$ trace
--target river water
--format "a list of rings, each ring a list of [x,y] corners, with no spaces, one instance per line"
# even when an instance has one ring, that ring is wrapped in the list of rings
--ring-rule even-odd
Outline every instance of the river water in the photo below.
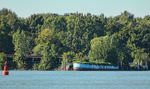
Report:
[[[150,71],[9,71],[9,75],[2,75],[2,71],[0,71],[1,72],[0,79],[0,89],[150,89]]]

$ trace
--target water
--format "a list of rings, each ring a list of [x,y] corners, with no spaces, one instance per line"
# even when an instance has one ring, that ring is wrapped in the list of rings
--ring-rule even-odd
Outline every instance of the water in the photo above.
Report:
[[[9,71],[9,75],[7,76],[0,75],[0,89],[150,89],[150,71]],[[1,71],[0,71],[1,74],[3,72]]]

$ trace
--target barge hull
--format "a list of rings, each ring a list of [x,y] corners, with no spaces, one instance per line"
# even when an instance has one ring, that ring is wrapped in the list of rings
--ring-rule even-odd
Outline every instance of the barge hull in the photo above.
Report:
[[[73,68],[75,72],[76,71],[119,71],[119,69],[89,69],[81,68],[77,67],[79,68]]]

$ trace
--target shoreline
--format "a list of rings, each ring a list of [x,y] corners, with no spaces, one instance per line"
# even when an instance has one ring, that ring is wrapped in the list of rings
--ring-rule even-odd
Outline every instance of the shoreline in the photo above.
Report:
[[[7,70],[10,71],[150,71],[150,70]],[[0,70],[0,71],[4,71],[2,70]]]

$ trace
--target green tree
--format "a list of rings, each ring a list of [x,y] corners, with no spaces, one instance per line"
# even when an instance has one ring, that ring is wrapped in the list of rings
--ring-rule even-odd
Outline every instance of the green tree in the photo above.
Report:
[[[39,69],[42,70],[47,70],[52,69],[56,67],[57,59],[58,54],[57,54],[55,50],[55,46],[54,43],[51,47],[47,45],[43,47],[45,48],[42,50],[42,54],[43,56],[40,62]]]
[[[4,64],[6,60],[6,57],[4,53],[0,53],[0,69],[1,71],[4,67]]]
[[[136,50],[132,52],[132,56],[134,57],[134,62],[138,63],[138,65],[142,66],[144,62],[150,61],[149,60],[149,54],[145,52],[144,53],[144,49],[139,49],[137,48]]]
[[[71,51],[66,52],[68,53],[64,52],[62,56],[63,60],[60,62],[63,64],[73,62],[74,56],[75,58],[75,53]]]
[[[111,42],[111,36],[107,35],[107,36],[96,38],[95,37],[92,41],[91,39],[91,49],[89,53],[89,56],[93,58],[95,60],[93,61],[106,62],[110,62],[116,65],[118,64],[118,58],[117,51],[114,46],[110,44]]]
[[[56,36],[58,35],[53,34],[53,32],[49,29],[45,29],[40,33],[39,34],[37,38],[35,38],[35,41],[36,45],[33,50],[34,52],[34,54],[38,54],[43,55],[42,59],[41,59],[39,67],[40,70],[48,70],[56,67],[58,63],[57,60],[57,56],[61,54],[62,53],[61,48],[61,41],[59,41],[59,37]]]
[[[17,64],[17,66],[19,69],[24,68],[26,67],[26,63],[24,62],[26,58],[25,55],[28,54],[27,46],[26,41],[26,36],[23,30],[22,30],[21,34],[19,28],[16,33],[13,34],[13,42],[15,49],[14,48],[16,56],[15,55],[14,60]]]
[[[84,62],[83,55],[83,53],[81,52],[78,53],[77,52],[73,60],[75,62]]]

